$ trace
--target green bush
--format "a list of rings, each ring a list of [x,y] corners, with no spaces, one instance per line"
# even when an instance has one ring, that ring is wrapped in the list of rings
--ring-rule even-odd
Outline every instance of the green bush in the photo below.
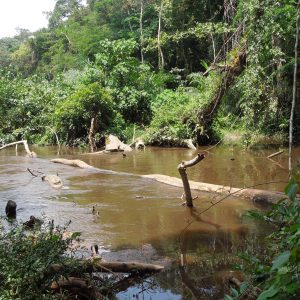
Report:
[[[49,288],[52,282],[59,279],[61,275],[68,276],[69,272],[75,271],[77,264],[74,255],[75,248],[72,246],[79,235],[78,233],[71,234],[71,237],[65,238],[66,228],[58,227],[53,231],[51,226],[42,230],[32,231],[25,230],[24,226],[13,225],[8,231],[1,228],[0,235],[0,300],[20,299],[24,300],[41,299],[59,299],[52,294]],[[57,272],[50,268],[54,264],[68,264],[71,269]]]
[[[96,83],[92,83],[86,86],[83,86],[77,90],[63,101],[59,102],[54,114],[55,122],[56,126],[67,142],[71,142],[78,138],[87,137],[92,118],[95,118],[95,127],[96,131],[100,130],[104,130],[111,124],[114,113],[112,98],[107,91]]]
[[[275,204],[271,210],[265,213],[254,211],[249,213],[249,217],[271,224],[274,228],[273,232],[267,237],[264,254],[258,250],[257,254],[249,249],[239,254],[243,261],[239,268],[249,275],[249,280],[245,283],[249,288],[253,289],[252,283],[257,284],[261,291],[257,299],[259,300],[272,299],[299,299],[300,294],[300,204],[297,195],[300,190],[300,160],[297,169],[285,189],[286,198]],[[237,298],[242,295],[235,292]],[[226,299],[234,299],[228,295]]]

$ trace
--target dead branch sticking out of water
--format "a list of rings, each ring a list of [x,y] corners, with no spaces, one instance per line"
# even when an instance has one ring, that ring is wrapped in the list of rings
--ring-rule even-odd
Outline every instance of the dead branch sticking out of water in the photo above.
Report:
[[[50,186],[57,189],[62,187],[63,185],[63,183],[61,179],[58,175],[51,175],[45,174],[42,172],[28,168],[27,169],[27,170],[32,176],[37,177],[41,177],[42,181],[44,181],[48,182]]]
[[[185,196],[186,204],[188,207],[193,207],[193,199],[191,193],[191,191],[188,179],[186,172],[186,168],[191,167],[195,165],[205,158],[205,155],[203,154],[198,153],[198,154],[196,157],[189,161],[182,161],[178,166],[178,170],[182,180],[184,191]]]
[[[118,139],[119,138],[113,135],[109,135],[106,139],[106,143],[105,150],[111,152],[125,151],[129,152],[132,151],[132,148],[128,145],[125,144]]]
[[[285,151],[281,150],[279,151],[274,153],[266,157],[270,159],[283,153]]]
[[[35,158],[33,157],[37,157],[37,154],[35,152],[31,151],[30,150],[28,145],[27,140],[23,140],[19,141],[11,143],[4,145],[1,147],[0,146],[0,150],[4,149],[11,146],[16,146],[16,150],[18,145],[19,144],[23,144],[28,157]]]

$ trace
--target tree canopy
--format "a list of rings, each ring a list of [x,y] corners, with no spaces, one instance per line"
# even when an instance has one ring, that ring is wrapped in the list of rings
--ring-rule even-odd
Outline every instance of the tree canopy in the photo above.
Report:
[[[88,123],[82,122],[82,116],[67,118],[58,122],[58,110],[73,104],[84,108],[83,98],[75,96],[96,86],[99,91],[111,99],[110,109],[105,117],[105,130],[112,132],[116,129],[126,139],[134,123],[145,131],[151,143],[164,144],[165,138],[190,138],[199,143],[209,143],[220,139],[229,131],[235,130],[245,143],[253,142],[257,136],[280,136],[283,142],[287,133],[291,98],[294,57],[295,24],[297,13],[297,2],[290,0],[275,1],[271,0],[200,1],[180,0],[88,0],[85,5],[79,0],[57,0],[53,11],[48,14],[49,26],[33,33],[21,28],[15,37],[0,39],[0,111],[1,121],[7,114],[14,116],[0,128],[1,139],[8,139],[17,132],[27,134],[35,142],[51,140],[45,126],[50,126],[66,137],[86,139]],[[228,73],[236,63],[242,48],[245,53],[245,60],[240,66],[239,72],[235,72],[230,84],[227,80]],[[295,124],[300,124],[300,108],[297,104]],[[75,124],[81,124],[76,133],[72,132]],[[209,114],[210,122],[202,122]],[[296,125],[295,132],[299,132],[300,126]],[[70,138],[64,142],[72,143]]]

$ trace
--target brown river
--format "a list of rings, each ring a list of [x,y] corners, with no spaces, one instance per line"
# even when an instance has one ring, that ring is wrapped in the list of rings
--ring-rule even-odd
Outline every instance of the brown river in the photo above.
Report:
[[[191,210],[182,206],[182,189],[137,176],[141,174],[163,174],[178,177],[177,165],[183,160],[189,160],[195,156],[197,152],[187,149],[150,147],[143,151],[134,151],[125,157],[119,153],[96,155],[85,154],[78,149],[61,148],[59,153],[57,147],[37,147],[31,149],[38,154],[38,158],[28,159],[22,150],[5,149],[0,152],[0,209],[3,216],[7,200],[14,200],[17,204],[17,217],[20,222],[28,220],[30,215],[54,220],[56,224],[62,225],[71,220],[69,231],[80,231],[87,247],[98,243],[102,257],[108,260],[132,260],[167,265],[165,271],[117,294],[117,299],[150,299],[154,300],[181,299],[221,299],[228,288],[225,278],[229,274],[229,266],[236,261],[235,253],[243,248],[247,244],[254,247],[259,239],[269,229],[244,217],[246,211],[256,207],[250,201],[239,199],[235,197],[227,198],[204,213],[200,213],[212,204],[221,199],[221,195],[214,195],[193,190],[195,208]],[[277,150],[246,150],[229,146],[213,148],[199,164],[188,170],[188,176],[191,180],[235,187],[242,187],[265,183],[256,188],[283,191],[288,175],[287,167],[288,163],[287,151],[271,160],[266,157]],[[49,174],[59,174],[64,183],[64,188],[57,190],[53,189],[45,182],[26,171],[27,167]],[[52,163],[49,159],[60,157],[71,159],[81,159],[99,170],[81,169]],[[294,163],[300,156],[300,147],[294,150]],[[91,213],[94,205],[97,214]],[[181,260],[184,266],[178,265]]]

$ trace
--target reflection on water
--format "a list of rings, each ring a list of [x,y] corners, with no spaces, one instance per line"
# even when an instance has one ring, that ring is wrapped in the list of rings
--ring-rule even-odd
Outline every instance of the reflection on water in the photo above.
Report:
[[[32,215],[39,216],[43,213],[58,224],[63,224],[71,220],[70,231],[81,231],[87,245],[97,243],[106,259],[132,260],[169,264],[174,263],[166,271],[152,278],[151,285],[147,280],[142,286],[136,286],[118,295],[118,299],[190,299],[195,298],[204,299],[222,297],[227,285],[222,281],[223,274],[234,260],[234,253],[243,246],[245,239],[263,234],[262,229],[258,225],[245,220],[242,216],[245,211],[254,207],[252,203],[234,198],[229,198],[202,214],[201,212],[222,197],[194,191],[192,196],[198,196],[193,211],[181,206],[181,189],[132,175],[158,173],[177,177],[177,166],[180,161],[192,159],[196,152],[185,149],[171,149],[149,148],[143,151],[129,153],[125,158],[119,153],[104,155],[85,155],[77,150],[61,149],[59,156],[69,158],[78,158],[98,168],[133,174],[109,174],[95,170],[85,170],[51,163],[49,159],[57,157],[57,149],[53,147],[33,148],[40,158],[31,159],[24,157],[21,151],[17,157],[14,149],[8,149],[0,152],[0,208],[3,215],[5,205],[8,200],[16,200],[18,207],[18,219],[25,221]],[[189,178],[193,180],[239,187],[271,181],[286,181],[288,176],[286,155],[280,155],[274,163],[266,158],[273,150],[248,151],[237,148],[215,148],[201,163],[187,171]],[[34,178],[26,171],[28,167],[49,174],[58,174],[64,180],[65,189],[55,191],[39,178]],[[263,189],[282,190],[284,183],[264,185]],[[300,149],[297,148],[295,158],[300,155]],[[97,213],[91,213],[94,205]],[[178,268],[178,261],[182,266]]]

